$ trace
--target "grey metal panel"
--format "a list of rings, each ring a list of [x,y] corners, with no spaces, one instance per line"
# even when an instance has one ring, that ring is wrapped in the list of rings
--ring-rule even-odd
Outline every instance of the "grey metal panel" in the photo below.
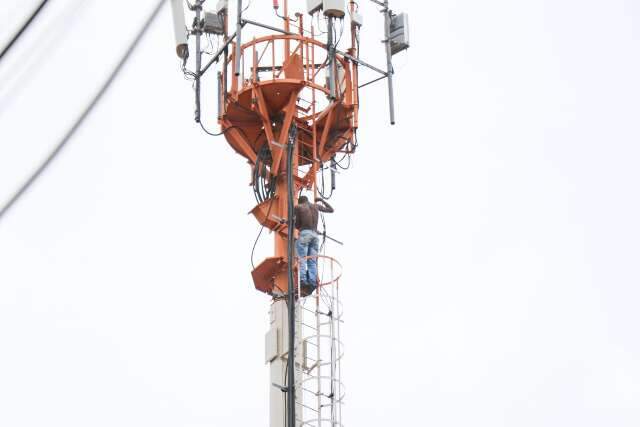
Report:
[[[307,0],[307,9],[309,14],[313,14],[314,13],[322,8],[323,1],[321,0]]]
[[[332,16],[338,18],[344,17],[345,13],[345,4],[344,0],[323,0],[322,5],[324,12],[325,16]]]
[[[279,332],[277,327],[272,327],[265,336],[265,363],[269,363],[279,356]]]
[[[205,11],[204,15],[203,24],[203,31],[210,34],[223,35],[224,33],[224,20],[221,16],[216,13],[210,12]]]
[[[390,33],[391,51],[392,55],[404,50],[408,48],[410,44],[409,41],[409,31],[408,14],[404,13],[392,16],[390,24]]]

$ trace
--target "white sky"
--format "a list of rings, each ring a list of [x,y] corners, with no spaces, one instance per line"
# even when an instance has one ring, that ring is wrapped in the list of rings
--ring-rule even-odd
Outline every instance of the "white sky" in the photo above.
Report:
[[[344,248],[328,247],[344,264],[346,422],[348,426],[533,427],[640,426],[640,341],[639,337],[640,175],[640,3],[635,0],[582,1],[540,0],[533,2],[455,0],[420,2],[393,0],[394,10],[411,12],[412,50],[396,57],[398,125],[387,126],[386,89],[382,82],[364,89],[359,148],[353,169],[340,175],[328,232],[347,243]],[[268,379],[263,360],[263,336],[267,328],[268,297],[253,290],[248,257],[259,226],[247,213],[253,206],[247,165],[221,138],[207,137],[193,123],[193,93],[177,68],[169,10],[167,6],[119,78],[58,160],[0,224],[0,426],[186,426],[267,425]],[[150,9],[153,1],[55,0],[0,66],[0,200],[4,200],[40,161],[94,93]],[[374,7],[361,0],[364,12],[363,56],[383,65],[379,17]],[[37,1],[3,0],[0,9],[0,40],[6,40]],[[267,21],[271,2],[255,0],[249,15]],[[206,113],[214,104],[214,85],[211,79],[204,86]],[[270,237],[260,241],[256,261],[271,252]],[[211,112],[205,120],[216,129]]]

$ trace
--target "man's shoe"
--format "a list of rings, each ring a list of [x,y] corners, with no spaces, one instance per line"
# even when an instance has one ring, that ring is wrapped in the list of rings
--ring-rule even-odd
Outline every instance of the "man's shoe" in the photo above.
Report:
[[[306,297],[312,294],[315,289],[315,287],[308,283],[305,283],[301,285],[301,295],[302,297]]]

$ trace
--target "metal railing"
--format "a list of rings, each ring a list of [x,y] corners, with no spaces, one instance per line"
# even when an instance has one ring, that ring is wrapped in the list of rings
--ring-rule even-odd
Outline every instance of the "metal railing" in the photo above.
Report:
[[[294,80],[302,80],[307,87],[329,94],[326,72],[329,63],[326,45],[315,39],[297,34],[275,34],[256,38],[241,45],[239,76],[233,75],[236,68],[236,58],[234,53],[230,54],[226,66],[226,74],[231,77],[231,92],[239,92],[251,87],[254,83],[287,79],[287,68],[290,58],[298,56],[301,62],[302,76],[296,76]],[[339,95],[344,98],[347,103],[351,103],[354,98],[354,89],[349,82],[351,73],[350,61],[341,53],[337,53],[336,58],[336,66],[340,72],[336,73],[336,87],[341,88]]]

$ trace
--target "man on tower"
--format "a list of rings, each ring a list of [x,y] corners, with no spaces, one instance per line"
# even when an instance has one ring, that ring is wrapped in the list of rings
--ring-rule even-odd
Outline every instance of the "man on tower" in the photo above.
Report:
[[[296,249],[299,260],[299,274],[301,285],[301,290],[302,296],[310,295],[316,288],[318,284],[317,269],[317,258],[319,245],[319,241],[317,228],[319,212],[333,213],[334,209],[325,201],[319,198],[315,199],[316,203],[310,203],[306,196],[300,196],[298,200],[298,204],[295,208],[295,228],[300,232],[296,244]]]

